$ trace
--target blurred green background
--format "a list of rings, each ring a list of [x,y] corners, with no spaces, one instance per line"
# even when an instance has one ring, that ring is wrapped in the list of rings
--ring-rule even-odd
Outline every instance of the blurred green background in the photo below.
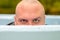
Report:
[[[47,15],[60,15],[60,0],[37,0],[39,1],[44,5],[45,9]],[[15,10],[16,6],[21,0],[0,0],[0,14],[15,14]]]

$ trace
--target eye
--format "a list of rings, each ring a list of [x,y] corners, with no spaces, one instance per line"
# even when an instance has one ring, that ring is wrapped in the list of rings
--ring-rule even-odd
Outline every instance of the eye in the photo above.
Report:
[[[39,19],[34,19],[33,22],[36,23],[40,21]]]
[[[22,19],[19,21],[24,23],[29,21],[25,19]]]

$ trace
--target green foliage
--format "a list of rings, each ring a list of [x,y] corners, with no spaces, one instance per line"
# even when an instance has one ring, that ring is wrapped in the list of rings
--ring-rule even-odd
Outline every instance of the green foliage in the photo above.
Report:
[[[38,0],[42,3],[43,3],[44,6],[46,11],[46,14],[51,14],[56,15],[60,15],[60,0]]]
[[[60,15],[60,0],[37,0],[39,1],[43,4],[46,12],[46,14],[59,15]],[[6,14],[10,13],[11,14],[15,12],[15,9],[16,5],[22,0],[0,0],[0,13],[8,13]]]

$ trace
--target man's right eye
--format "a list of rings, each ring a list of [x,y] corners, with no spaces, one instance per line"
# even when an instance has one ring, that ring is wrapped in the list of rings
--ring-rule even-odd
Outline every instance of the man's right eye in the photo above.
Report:
[[[21,19],[20,22],[24,23],[29,21],[25,19]]]

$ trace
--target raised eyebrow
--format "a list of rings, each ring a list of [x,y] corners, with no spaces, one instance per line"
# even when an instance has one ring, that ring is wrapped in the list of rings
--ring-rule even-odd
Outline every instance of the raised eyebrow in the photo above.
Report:
[[[41,20],[41,17],[38,17],[33,19],[34,20],[35,19],[39,19],[40,18]]]

